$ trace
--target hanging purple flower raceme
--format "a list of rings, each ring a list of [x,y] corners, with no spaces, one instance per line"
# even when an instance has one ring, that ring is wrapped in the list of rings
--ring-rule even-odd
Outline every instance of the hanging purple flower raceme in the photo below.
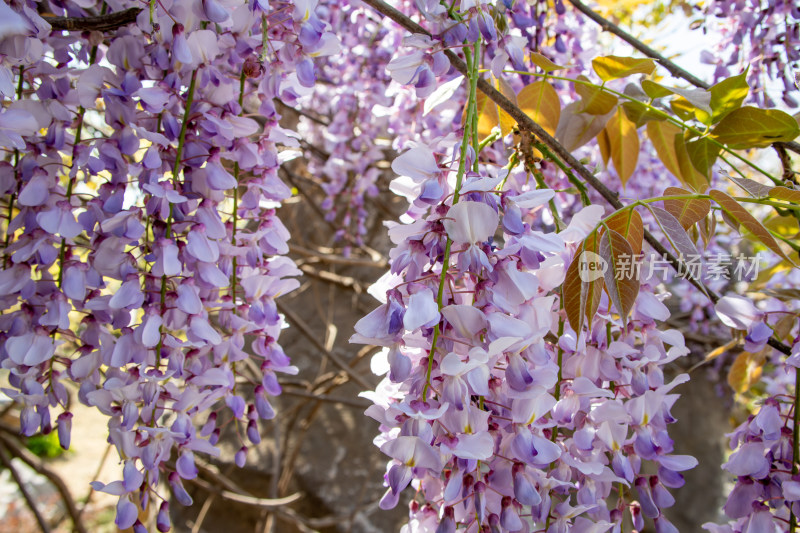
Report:
[[[687,353],[680,332],[655,330],[655,321],[667,318],[666,308],[652,296],[639,303],[627,328],[600,312],[589,334],[566,329],[557,293],[574,247],[602,217],[602,208],[592,206],[576,214],[571,225],[559,234],[535,231],[543,207],[554,194],[548,190],[532,190],[507,176],[509,170],[466,172],[458,203],[453,204],[454,168],[461,156],[450,140],[415,148],[397,157],[392,168],[418,184],[417,206],[432,183],[439,191],[439,201],[428,210],[409,210],[414,222],[392,226],[392,269],[372,291],[385,296],[384,303],[358,323],[353,341],[386,346],[373,365],[387,376],[375,392],[367,395],[376,403],[366,413],[381,423],[380,449],[390,458],[382,507],[396,506],[402,490],[411,483],[418,492],[411,507],[410,531],[452,530],[457,526],[499,526],[508,530],[585,531],[587,527],[620,527],[625,513],[632,512],[637,524],[643,515],[658,521],[665,532],[672,527],[661,511],[675,503],[667,490],[683,484],[680,472],[696,465],[694,458],[675,455],[666,428],[674,420],[669,411],[677,396],[670,392],[685,376],[666,383],[661,366]],[[525,228],[517,235],[506,233],[495,242],[507,204],[519,208]],[[447,153],[453,164],[439,164],[433,152]],[[656,475],[644,475],[643,462],[652,461]],[[449,247],[453,251],[443,275],[442,259]],[[612,494],[618,495],[618,506],[609,508],[605,503]],[[498,202],[498,198],[514,198],[514,202]]]
[[[19,24],[3,40],[0,70],[13,84],[3,87],[2,144],[9,156],[0,164],[7,217],[3,255],[0,362],[9,372],[10,394],[21,406],[21,430],[26,435],[52,430],[50,407],[62,411],[55,420],[62,446],[69,447],[71,421],[66,384],[77,384],[79,400],[109,416],[109,438],[125,461],[122,480],[94,484],[96,489],[120,496],[116,524],[121,528],[133,527],[160,480],[167,480],[179,503],[192,503],[181,482],[196,476],[195,453],[216,455],[221,426],[243,423],[248,441],[259,442],[258,420],[275,416],[267,395],[279,394],[275,372],[297,372],[277,342],[282,324],[274,299],[296,288],[299,271],[286,257],[288,233],[274,210],[292,192],[278,179],[279,145],[292,142],[279,125],[274,99],[292,102],[315,75],[306,58],[335,52],[337,39],[315,13],[315,4],[183,1],[140,11],[137,21],[106,35],[53,31],[32,3],[14,2]],[[236,365],[250,358],[263,377],[262,383],[244,384]],[[107,9],[99,2],[59,14],[81,16]],[[158,530],[168,530],[168,512],[159,512]],[[244,107],[257,108],[263,122],[245,116]],[[135,2],[123,2],[113,8],[139,7]]]

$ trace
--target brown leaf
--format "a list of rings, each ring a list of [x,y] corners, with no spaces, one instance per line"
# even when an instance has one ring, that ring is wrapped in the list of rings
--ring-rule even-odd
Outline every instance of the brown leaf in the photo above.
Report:
[[[579,112],[580,102],[573,102],[566,106],[562,111],[558,126],[556,132],[556,139],[569,151],[573,151],[582,146],[601,132],[612,115],[613,111],[605,115],[592,115]]]
[[[684,228],[688,230],[692,226],[706,217],[710,211],[711,205],[710,200],[704,199],[674,199],[670,200],[664,200],[664,208],[676,218]],[[669,187],[664,191],[663,196],[670,196],[691,195],[691,192],[677,187]]]
[[[597,253],[598,247],[597,231],[590,234],[578,247],[566,273],[565,280],[562,286],[562,299],[567,318],[573,330],[580,334],[585,320],[587,317],[591,326],[591,320],[598,309],[603,286],[603,277],[590,281],[582,281],[580,273],[580,266],[583,252]]]
[[[717,202],[728,215],[743,226],[771,250],[784,259],[793,264],[794,263],[784,252],[775,239],[763,225],[735,200],[725,193],[716,189],[712,189],[709,193],[713,200]]]
[[[627,318],[632,308],[639,291],[639,281],[636,275],[635,263],[636,259],[628,240],[619,233],[610,228],[604,232],[599,242],[599,254],[606,262],[608,267],[604,274],[605,285],[612,303],[619,313],[623,322],[623,328],[627,323]]]
[[[609,216],[605,223],[608,228],[618,233],[625,238],[630,246],[633,253],[637,255],[641,253],[643,241],[644,229],[641,215],[633,209],[627,209]]]
[[[800,191],[781,186],[777,186],[770,189],[768,193],[770,197],[786,201],[797,204],[800,204]]]
[[[769,196],[772,186],[763,184],[753,180],[728,174],[728,178],[735,183],[751,196],[755,198],[761,198]]]

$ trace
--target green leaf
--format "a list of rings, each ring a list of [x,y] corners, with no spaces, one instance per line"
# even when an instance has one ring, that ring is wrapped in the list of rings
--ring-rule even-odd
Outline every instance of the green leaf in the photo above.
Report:
[[[650,80],[642,80],[641,84],[642,88],[647,95],[652,99],[664,97],[674,93],[670,89]]]
[[[618,109],[616,113],[609,121],[605,129],[608,135],[611,160],[624,186],[633,173],[637,165],[639,154],[640,146],[638,134],[635,124],[629,120],[621,109]]]
[[[605,82],[616,79],[639,73],[646,74],[650,74],[654,71],[656,66],[654,61],[649,58],[637,58],[614,56],[597,57],[591,61],[593,68],[599,77]]]
[[[800,134],[800,126],[792,116],[782,111],[773,109],[765,110],[754,107],[746,106],[732,111],[723,118],[712,131],[711,135],[720,142],[733,149],[745,149],[757,147],[765,147],[775,142],[787,142],[792,140]]]
[[[567,67],[558,65],[543,55],[539,53],[535,52],[530,52],[530,58],[533,63],[547,73],[567,68]]]
[[[712,111],[710,122],[703,121],[704,123],[713,124],[718,122],[727,115],[734,110],[740,108],[749,91],[749,86],[746,80],[747,73],[745,72],[739,75],[731,77],[721,81],[710,88],[711,98],[710,104]]]
[[[656,120],[663,120],[663,115],[659,113],[652,111],[648,106],[641,102],[635,101],[628,101],[620,104],[627,116],[638,128],[648,122]]]
[[[693,166],[708,180],[710,180],[711,174],[711,169],[719,154],[720,150],[719,146],[711,142],[708,138],[701,137],[686,141],[686,147],[689,158]]]
[[[689,101],[682,97],[678,97],[670,100],[670,108],[681,120],[686,121],[694,119],[697,108],[692,105]]]
[[[598,86],[594,85],[587,85],[580,83],[574,83],[576,93],[581,96],[581,102],[582,106],[580,111],[594,115],[604,115],[610,112],[616,105],[618,101],[617,97],[609,93]],[[584,76],[579,76],[578,80],[589,82],[589,80]]]
[[[688,152],[686,143],[683,134],[679,134],[674,137],[674,147],[680,170],[680,178],[682,182],[697,192],[704,192],[707,188],[709,184],[709,178],[697,170],[692,162]]]

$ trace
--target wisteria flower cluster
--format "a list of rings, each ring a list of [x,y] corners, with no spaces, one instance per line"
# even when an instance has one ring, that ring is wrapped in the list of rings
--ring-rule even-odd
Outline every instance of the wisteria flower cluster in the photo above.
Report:
[[[670,392],[687,377],[666,381],[661,367],[688,352],[678,331],[655,329],[656,322],[669,316],[665,307],[652,295],[643,294],[627,330],[603,313],[593,321],[590,337],[567,328],[556,288],[564,281],[565,267],[576,244],[600,221],[603,209],[594,205],[578,213],[564,232],[547,234],[531,229],[553,191],[520,187],[505,174],[466,173],[463,185],[456,191],[451,167],[439,164],[433,154],[440,146],[414,148],[395,159],[394,170],[419,184],[420,193],[414,203],[432,205],[412,222],[393,227],[392,273],[379,285],[386,290],[383,304],[358,323],[353,341],[383,345],[384,382],[370,396],[376,404],[366,412],[380,422],[383,432],[377,443],[391,459],[386,477],[388,488],[381,505],[392,508],[409,482],[417,490],[408,531],[454,531],[458,526],[499,528],[510,531],[605,531],[620,528],[625,515],[641,528],[643,517],[655,519],[660,531],[675,530],[660,511],[674,503],[668,489],[683,485],[680,472],[696,465],[692,457],[674,455],[667,429],[676,395]],[[468,166],[455,148],[450,159],[454,165]],[[642,464],[651,461],[658,473],[649,477]],[[439,193],[434,202],[423,196],[431,189]],[[502,226],[502,245],[493,239]]]
[[[298,269],[286,258],[288,233],[274,210],[291,192],[276,175],[283,158],[277,146],[297,143],[278,123],[275,99],[291,104],[316,80],[312,58],[337,52],[338,40],[315,14],[315,2],[223,2],[201,0],[153,4],[142,11],[138,2],[83,2],[56,9],[56,15],[81,17],[113,10],[138,9],[136,20],[109,35],[55,31],[32,2],[13,1],[0,51],[2,147],[12,156],[0,164],[0,182],[7,216],[0,287],[3,314],[0,318],[0,362],[10,373],[8,394],[22,406],[21,427],[25,436],[56,429],[63,447],[69,447],[72,412],[67,411],[69,384],[77,384],[79,400],[109,416],[109,437],[124,462],[123,480],[95,483],[95,489],[120,496],[115,523],[121,528],[140,527],[139,510],[147,507],[160,481],[168,482],[177,502],[192,503],[181,482],[197,475],[194,454],[220,454],[215,445],[224,427],[236,427],[241,446],[235,462],[244,464],[248,443],[259,443],[258,421],[275,417],[268,396],[281,393],[275,373],[297,372],[277,342],[283,324],[274,299],[296,288]],[[261,376],[260,382],[241,382],[242,365],[249,365]],[[157,525],[162,532],[170,528],[164,501]]]

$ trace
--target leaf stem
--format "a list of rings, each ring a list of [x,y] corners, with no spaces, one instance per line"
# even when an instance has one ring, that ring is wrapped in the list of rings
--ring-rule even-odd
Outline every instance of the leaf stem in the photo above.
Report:
[[[480,46],[480,40],[474,44],[475,51],[473,55],[468,47],[464,48],[465,57],[469,70],[468,82],[469,92],[467,107],[466,111],[465,128],[460,149],[461,153],[453,198],[453,206],[459,201],[461,184],[466,170],[466,161],[471,136],[475,144],[476,151],[475,160],[477,166],[477,134],[473,135],[467,130],[476,130],[477,104],[477,66],[479,62]],[[444,290],[446,283],[449,266],[452,242],[448,235],[446,241],[437,296],[437,306],[440,312],[444,302]],[[437,343],[441,333],[441,324],[437,323],[434,328],[433,336],[429,353],[425,384],[422,393],[423,402],[427,400],[427,391],[430,386],[433,363]]]

